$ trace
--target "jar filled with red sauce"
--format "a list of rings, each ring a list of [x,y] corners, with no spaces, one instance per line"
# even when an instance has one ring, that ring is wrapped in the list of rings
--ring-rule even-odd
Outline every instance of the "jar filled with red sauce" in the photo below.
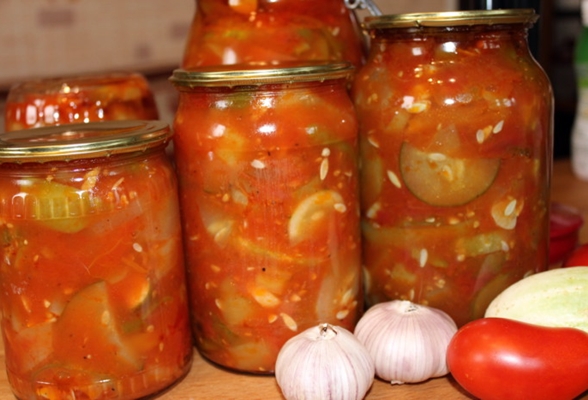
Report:
[[[365,24],[372,41],[369,58],[355,78],[352,95],[357,110],[360,129],[362,226],[367,305],[393,299],[407,299],[439,308],[449,313],[459,325],[482,316],[489,302],[506,287],[528,275],[546,269],[548,264],[550,175],[552,162],[553,106],[551,85],[546,75],[530,53],[526,33],[538,17],[529,9],[391,15],[367,18]]]
[[[162,122],[118,121],[40,128],[5,133],[0,138],[0,228],[4,253],[0,263],[0,301],[7,376],[15,396],[20,399],[135,399],[160,392],[184,376],[191,365],[192,349],[176,178],[164,149],[171,136],[170,128]]]
[[[215,363],[234,370],[263,374],[272,372],[278,352],[287,339],[320,322],[325,322],[353,329],[362,309],[357,152],[357,124],[354,109],[347,90],[352,68],[349,63],[314,64],[248,65],[213,67],[175,71],[172,80],[179,91],[179,103],[174,122],[174,145],[184,232],[193,326],[197,347],[204,356]]]
[[[10,88],[5,105],[5,130],[9,131],[74,123],[82,123],[115,120],[157,120],[159,115],[153,94],[146,79],[141,73],[121,73],[104,74],[41,79],[18,83]]]
[[[187,40],[182,64],[183,68],[248,62],[294,60],[321,60],[348,61],[358,66],[362,63],[364,54],[363,40],[354,12],[347,8],[343,0],[197,0],[196,11]]]

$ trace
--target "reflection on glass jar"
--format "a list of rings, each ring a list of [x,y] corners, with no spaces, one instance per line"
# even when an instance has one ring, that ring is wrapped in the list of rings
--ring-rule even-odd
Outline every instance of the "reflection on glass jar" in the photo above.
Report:
[[[353,106],[347,92],[350,63],[318,64],[303,67],[296,64],[261,66],[214,67],[174,72],[172,79],[181,94],[174,124],[174,144],[186,249],[193,324],[197,347],[204,356],[216,363],[232,369],[256,373],[272,373],[278,351],[288,338],[322,321],[352,330],[362,310],[357,151],[357,124]]]
[[[552,151],[552,92],[547,76],[530,55],[526,39],[527,30],[537,18],[531,9],[448,13],[412,14],[368,18],[366,22],[372,41],[371,53],[365,66],[358,74],[353,87],[353,97],[358,112],[362,169],[362,224],[368,305],[400,297],[443,309],[460,324],[482,316],[488,303],[503,289],[528,274],[545,269],[548,262],[549,191]]]
[[[164,123],[126,121],[67,125],[9,132],[0,137],[0,223],[4,252],[0,265],[0,298],[7,375],[15,396],[21,399],[136,399],[161,391],[186,374],[191,364],[192,349],[176,179],[164,146],[171,136],[170,128]]]
[[[153,94],[145,77],[138,73],[113,73],[107,74],[41,79],[19,83],[10,88],[5,107],[5,130],[9,131],[47,126],[115,120],[157,120],[159,116]]]
[[[343,0],[240,0],[236,1],[218,0],[197,0],[196,5],[196,12],[187,41],[182,66],[185,68],[259,61],[306,60],[321,60],[348,61],[357,66],[361,64],[363,57],[363,42],[354,13],[346,7]]]

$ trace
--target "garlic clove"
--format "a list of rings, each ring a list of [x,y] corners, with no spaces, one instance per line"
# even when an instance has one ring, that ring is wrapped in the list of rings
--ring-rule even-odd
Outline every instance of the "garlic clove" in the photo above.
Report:
[[[402,300],[394,300],[377,304],[368,309],[359,321],[354,332],[360,342],[364,344],[374,361],[376,375],[381,379],[388,381],[394,384],[423,382],[428,379],[445,375],[449,372],[446,363],[446,351],[450,340],[457,331],[457,325],[444,311]]]
[[[304,331],[288,340],[281,349],[277,357],[275,369],[275,376],[284,396],[288,400],[362,400],[373,383],[375,372],[373,361],[365,348],[351,332],[341,327],[325,324],[321,324]]]

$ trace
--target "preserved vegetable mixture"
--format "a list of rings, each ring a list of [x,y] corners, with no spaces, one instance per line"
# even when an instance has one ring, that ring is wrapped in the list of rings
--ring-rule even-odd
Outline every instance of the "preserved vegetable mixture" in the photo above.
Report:
[[[358,72],[352,91],[360,123],[362,227],[368,305],[399,297],[445,310],[460,324],[481,316],[491,299],[508,286],[526,275],[546,268],[548,257],[548,213],[552,149],[552,92],[546,75],[530,55],[526,39],[526,30],[537,17],[531,10],[504,10],[400,15],[368,18],[366,24],[372,39],[371,53],[365,67]]]
[[[102,75],[74,76],[70,77],[41,79],[19,83],[10,88],[5,108],[5,130],[8,131],[73,123],[82,123],[115,120],[156,120],[159,116],[155,100],[147,81],[140,73],[113,73]]]
[[[278,67],[246,66],[175,71],[172,79],[180,92],[180,100],[174,123],[174,145],[180,192],[194,333],[197,347],[204,356],[218,364],[235,370],[268,374],[273,370],[278,351],[287,339],[318,323],[330,323],[352,329],[362,309],[357,159],[357,125],[353,107],[346,89],[351,68],[348,63],[326,64],[318,63],[304,67],[292,63]]]
[[[136,399],[161,391],[186,374],[191,364],[192,347],[175,176],[163,148],[171,133],[164,123],[105,123],[70,125],[67,130],[59,127],[41,128],[4,134],[0,141],[0,229],[3,251],[0,267],[0,298],[7,374],[14,393],[19,399]]]
[[[195,15],[187,41],[182,64],[183,68],[260,61],[305,60],[320,60],[349,61],[359,66],[363,59],[363,40],[360,34],[355,16],[352,11],[346,8],[343,0],[197,0]]]

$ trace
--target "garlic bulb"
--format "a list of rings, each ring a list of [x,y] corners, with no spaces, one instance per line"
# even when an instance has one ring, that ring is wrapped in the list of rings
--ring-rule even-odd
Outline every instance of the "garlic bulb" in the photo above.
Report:
[[[288,400],[362,400],[373,383],[375,370],[373,362],[368,352],[352,333],[344,328],[327,324],[321,324],[304,331],[288,340],[281,349],[277,357],[275,368],[275,376],[284,396]]]
[[[354,333],[368,350],[374,361],[377,377],[395,384],[421,382],[431,378],[445,375],[449,372],[446,363],[446,350],[451,339],[457,331],[457,327],[454,321],[443,311],[429,307],[415,304],[409,301],[395,300],[373,305],[362,317],[356,326]]]

